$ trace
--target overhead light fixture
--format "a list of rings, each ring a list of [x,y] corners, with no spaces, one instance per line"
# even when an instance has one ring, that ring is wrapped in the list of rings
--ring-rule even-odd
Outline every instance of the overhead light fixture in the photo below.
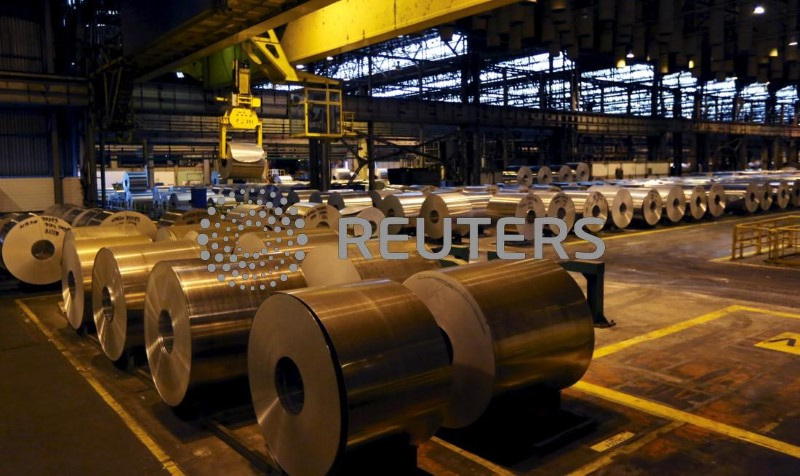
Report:
[[[179,79],[183,79],[185,76],[183,72],[179,71],[177,72],[176,73],[176,77]]]
[[[693,59],[689,59],[688,62],[688,66],[691,70],[692,69],[695,67],[695,63]]]
[[[305,67],[303,64],[298,64],[297,66],[296,64],[296,69],[302,70],[306,68]]]
[[[779,55],[779,53],[778,48],[772,48],[769,53],[769,57],[778,57]]]
[[[616,63],[616,67],[619,68],[623,68],[626,66],[626,62],[625,59],[619,59]]]
[[[796,46],[798,45],[798,41],[794,40],[788,43],[789,46]]]
[[[754,7],[753,14],[756,15],[761,15],[765,13],[765,8],[761,5],[757,5]]]
[[[327,61],[331,61],[335,58],[331,56],[327,56],[326,59]]]
[[[626,53],[626,58],[631,59],[635,58],[634,57],[634,54],[632,50],[628,50],[627,55]]]

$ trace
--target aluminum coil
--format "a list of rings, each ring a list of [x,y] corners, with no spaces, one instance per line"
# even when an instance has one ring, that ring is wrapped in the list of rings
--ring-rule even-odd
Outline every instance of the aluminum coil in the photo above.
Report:
[[[588,304],[579,286],[561,266],[550,260],[520,260],[483,262],[444,269],[439,272],[422,272],[411,277],[403,283],[426,304],[449,341],[452,352],[453,387],[444,423],[447,427],[459,428],[472,424],[482,415],[494,396],[525,388],[536,387],[560,390],[580,380],[591,362],[594,346],[594,327]]]
[[[259,179],[263,177],[266,165],[265,154],[261,146],[257,144],[230,141],[227,145],[227,153],[225,159],[220,159],[220,174],[222,178],[227,179],[235,178],[248,179]]]
[[[167,227],[163,227],[158,230],[154,239],[155,242],[170,241],[182,240],[186,234],[192,231],[198,231],[202,230],[202,226],[198,223],[190,225],[176,225]]]
[[[564,193],[573,201],[577,215],[586,218],[596,218],[602,220],[601,224],[584,226],[586,230],[596,233],[604,228],[609,216],[609,205],[607,200],[601,193],[594,191],[565,191]]]
[[[708,208],[708,196],[705,188],[701,185],[690,186],[692,185],[687,185],[683,187],[685,192],[689,193],[687,200],[687,204],[689,215],[695,220],[701,220],[705,215]]]
[[[63,220],[69,224],[71,224],[76,217],[86,210],[84,207],[78,205],[68,204],[55,204],[44,211],[41,215],[57,217]]]
[[[337,245],[339,241],[339,235],[329,228],[310,228],[312,229],[293,230],[291,235],[284,233],[258,231],[241,234],[236,244],[237,253],[255,255],[265,255],[271,252],[288,251],[292,252],[301,251],[307,252],[311,249],[322,244],[330,244]],[[305,235],[304,239],[299,235]]]
[[[491,199],[495,195],[489,191],[466,191],[462,191],[463,196],[469,201],[472,208],[472,216],[482,217],[486,216],[486,210]]]
[[[104,352],[110,359],[115,361],[121,358],[125,352],[134,348],[144,346],[144,308],[147,280],[153,267],[161,261],[188,259],[199,259],[201,250],[200,246],[190,241],[162,241],[162,242],[106,247],[99,250],[94,261],[92,273],[92,303],[93,317],[99,340]]]
[[[792,180],[791,191],[791,205],[794,207],[800,207],[800,179]]]
[[[308,251],[300,266],[305,276],[308,286],[323,286],[344,284],[373,279],[386,279],[401,282],[417,272],[428,270],[436,270],[442,268],[439,260],[430,260],[422,257],[416,250],[414,243],[408,242],[390,242],[388,248],[389,252],[408,252],[408,259],[385,259],[381,257],[378,241],[370,241],[366,243],[372,258],[365,258],[356,245],[349,245],[347,250],[348,254],[348,259],[339,259],[339,245],[334,243],[321,244]]]
[[[424,201],[420,210],[420,218],[424,218],[424,230],[425,236],[434,239],[443,239],[445,230],[444,219],[451,218],[451,234],[458,236],[463,236],[467,234],[469,230],[468,225],[460,225],[455,222],[459,217],[473,217],[473,210],[470,201],[466,199],[462,193],[458,192],[448,192],[446,193],[435,193],[428,195]]]
[[[554,181],[561,182],[575,182],[576,178],[571,167],[567,165],[556,165],[551,167],[552,170],[556,170],[558,171],[553,173],[553,177]]]
[[[152,239],[156,237],[157,227],[155,223],[148,217],[141,213],[133,211],[120,211],[114,213],[102,221],[101,225],[107,226],[110,225],[131,225],[141,234],[149,237]]]
[[[252,321],[259,306],[273,291],[306,286],[302,274],[283,269],[287,276],[286,281],[276,280],[276,287],[270,286],[272,278],[257,278],[248,282],[254,286],[253,290],[234,289],[225,282],[218,281],[216,275],[208,271],[206,262],[199,260],[181,260],[159,262],[151,271],[145,294],[145,345],[152,378],[163,401],[172,407],[182,403],[190,391],[198,386],[228,381],[246,375],[247,342]]]
[[[586,182],[591,180],[591,169],[588,163],[582,162],[574,162],[566,164],[572,168],[572,172],[576,182]]]
[[[517,173],[517,184],[524,187],[528,187],[534,184],[542,184],[544,185],[552,183],[552,172],[550,168],[546,166],[522,166]]]
[[[661,196],[656,190],[649,188],[626,188],[630,194],[633,202],[633,218],[649,226],[655,226],[661,219],[663,212],[663,202]]]
[[[759,206],[762,211],[767,211],[771,208],[773,203],[774,189],[769,183],[761,183],[759,186],[760,191],[759,200]]]
[[[337,232],[340,213],[336,208],[330,205],[306,202],[298,202],[289,207],[289,216],[303,220],[303,230],[318,228],[329,228]]]
[[[187,208],[191,208],[191,192],[180,191],[176,192],[170,193],[167,201],[167,208],[171,210],[178,210]]]
[[[183,212],[174,212],[176,211],[165,212],[160,218],[158,223],[159,227],[175,225],[187,225],[200,223],[203,218],[208,218],[208,214],[207,210],[201,209],[194,209]]]
[[[574,203],[571,198],[562,192],[541,191],[537,190],[534,194],[539,197],[545,207],[547,216],[550,217],[558,218],[564,221],[567,227],[567,233],[573,228],[576,217],[576,212]],[[548,226],[553,234],[557,234],[561,231],[558,229],[553,229]]]
[[[771,182],[769,185],[774,189],[773,202],[779,209],[784,209],[788,207],[792,198],[792,191],[790,186],[786,180],[781,180],[777,182]]]
[[[434,320],[422,302],[402,285],[388,281],[371,281],[342,287],[311,288],[273,295],[262,304],[255,317],[248,347],[248,371],[254,408],[269,452],[287,474],[324,474],[335,472],[344,453],[349,449],[369,443],[395,438],[416,446],[437,432],[450,390],[451,373],[446,345]]]
[[[65,313],[70,324],[74,329],[80,329],[90,318],[92,308],[91,287],[92,270],[97,252],[104,247],[151,243],[150,237],[137,234],[118,234],[124,231],[124,227],[100,227],[109,229],[109,236],[75,239],[73,234],[68,233],[64,241],[61,272],[62,295]]]
[[[341,209],[340,213],[342,217],[355,217],[363,219],[370,223],[371,229],[370,237],[374,238],[380,235],[380,223],[385,217],[382,211],[375,207],[358,207],[350,207]],[[366,234],[366,230],[360,225],[349,225],[347,231],[348,236],[362,236]],[[337,222],[334,232],[339,233],[339,227]]]
[[[4,217],[0,226],[0,265],[21,282],[37,285],[43,285],[55,283],[60,279],[64,238],[71,227],[68,222],[54,216],[38,216],[28,213],[18,213]]]
[[[633,200],[630,193],[627,189],[621,187],[606,185],[593,185],[588,188],[588,191],[601,193],[606,199],[609,205],[609,211],[612,223],[619,229],[624,229],[628,227],[633,219]]]
[[[384,197],[379,207],[386,217],[403,217],[409,219],[409,223],[408,228],[416,228],[416,220],[420,215],[423,203],[425,202],[426,196],[418,192],[405,193],[395,194]],[[404,226],[398,225],[391,225],[388,229],[391,234],[395,234],[401,231]]]
[[[717,218],[723,216],[725,212],[727,203],[725,189],[722,184],[716,183],[712,183],[705,186],[708,194],[707,198],[708,212],[711,217]]]
[[[659,185],[652,188],[660,194],[662,201],[662,205],[664,209],[663,215],[672,223],[677,223],[682,220],[686,212],[686,198],[682,187],[675,185]]]
[[[725,192],[726,206],[726,210],[733,212],[749,214],[755,213],[759,208],[759,202],[762,191],[760,187],[754,183],[737,184],[731,183],[724,183],[723,185]]]
[[[96,226],[102,223],[102,220],[112,215],[113,212],[98,208],[93,208],[91,209],[87,209],[75,216],[71,224],[73,227]]]
[[[298,197],[298,202],[303,202],[322,203],[321,195],[319,190],[311,189],[307,189],[305,190],[294,190]]]
[[[346,208],[352,208],[354,207],[363,208],[379,206],[368,192],[360,192],[344,193],[332,192],[328,198],[328,204],[340,211]]]
[[[515,226],[511,229],[506,230],[522,235],[527,241],[531,241],[535,238],[534,219],[546,216],[546,210],[540,198],[536,195],[532,193],[499,193],[492,196],[486,209],[486,216],[496,221],[504,217],[508,217],[525,218],[525,224]]]
[[[124,172],[122,181],[123,189],[126,193],[146,192],[149,188],[148,175],[147,171],[128,171]]]

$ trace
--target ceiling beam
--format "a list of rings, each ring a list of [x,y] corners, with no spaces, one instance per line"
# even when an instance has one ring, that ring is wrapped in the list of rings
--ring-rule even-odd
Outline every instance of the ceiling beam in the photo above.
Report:
[[[362,48],[405,34],[410,34],[515,3],[518,0],[457,0],[439,1],[417,0],[340,0],[335,3],[289,22],[281,39],[281,43],[290,63],[303,63]]]

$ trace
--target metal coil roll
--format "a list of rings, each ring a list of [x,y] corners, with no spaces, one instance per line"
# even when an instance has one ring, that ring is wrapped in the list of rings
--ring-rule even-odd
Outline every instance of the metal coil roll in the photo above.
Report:
[[[133,211],[120,211],[112,214],[102,221],[101,225],[107,226],[108,225],[131,225],[141,234],[150,237],[152,240],[155,236],[157,231],[157,225],[148,217],[141,213]]]
[[[649,188],[626,188],[631,196],[633,203],[633,218],[649,226],[655,226],[661,219],[663,212],[663,202],[661,196],[656,190]]]
[[[591,360],[594,346],[594,327],[588,304],[580,288],[561,266],[551,260],[523,260],[514,262],[496,261],[446,268],[439,272],[423,272],[410,277],[404,284],[424,302],[449,340],[452,351],[453,386],[444,425],[453,428],[463,427],[475,422],[483,413],[494,396],[533,386],[555,389],[563,389],[577,382],[584,374]]]
[[[598,232],[604,228],[608,219],[609,211],[609,205],[607,200],[601,193],[594,191],[565,191],[564,193],[573,201],[577,215],[586,218],[596,218],[602,220],[602,224],[590,225],[586,225],[585,229],[594,233]]]
[[[423,203],[425,202],[426,196],[418,192],[411,192],[409,193],[402,193],[385,196],[382,201],[380,208],[386,217],[392,217],[409,218],[409,223],[408,228],[416,228],[416,220],[420,215]],[[388,229],[391,234],[395,234],[399,232],[403,229],[403,225],[391,225]]]
[[[336,192],[332,192],[328,198],[328,204],[340,211],[346,208],[365,208],[378,206],[372,196],[366,192],[340,193]]]
[[[260,306],[253,323],[248,349],[248,364],[252,398],[257,417],[269,451],[287,474],[325,474],[335,470],[343,454],[350,448],[396,436],[414,446],[432,436],[441,424],[442,413],[450,391],[450,371],[446,346],[436,323],[422,302],[402,285],[388,281],[372,281],[347,286],[303,289],[271,296]]]
[[[208,218],[208,214],[207,210],[199,209],[195,209],[183,212],[174,212],[176,211],[165,212],[160,218],[158,223],[159,227],[178,225],[183,225],[196,224],[200,223],[203,218]]]
[[[554,165],[550,166],[551,170],[558,170],[553,173],[553,177],[554,181],[563,182],[575,182],[576,178],[571,167],[567,165]]]
[[[341,217],[355,217],[363,219],[370,223],[371,231],[370,237],[377,237],[380,233],[380,223],[385,217],[382,211],[375,207],[352,207],[344,208],[340,210]],[[347,232],[348,236],[362,236],[368,233],[360,224],[348,226]],[[338,222],[334,229],[335,233],[339,233]]]
[[[552,170],[546,166],[523,166],[518,170],[517,177],[517,184],[524,187],[528,187],[534,184],[539,184],[546,185],[552,183]]]
[[[298,198],[297,202],[301,202],[322,203],[320,191],[315,189],[307,189],[303,190],[295,190],[294,192],[297,194]]]
[[[183,240],[119,246],[104,247],[97,252],[92,271],[92,303],[93,317],[100,343],[104,352],[110,359],[115,361],[121,358],[126,350],[144,346],[144,308],[147,280],[153,267],[161,261],[189,259],[198,259],[200,255],[200,247],[195,243]]]
[[[71,224],[74,227],[95,226],[100,225],[105,218],[107,218],[114,213],[100,208],[91,208],[83,211],[76,216]]]
[[[627,189],[615,186],[597,185],[588,187],[588,191],[601,193],[606,199],[609,205],[609,209],[611,220],[615,227],[622,229],[628,228],[633,219],[633,210],[634,212],[633,200],[630,193]]]
[[[197,224],[187,225],[176,225],[167,227],[163,227],[158,230],[154,239],[155,242],[182,240],[186,234],[192,231],[198,231],[203,229],[198,222]]]
[[[300,265],[309,286],[325,286],[351,283],[371,279],[386,279],[401,282],[417,272],[428,270],[436,270],[442,268],[439,260],[430,260],[422,257],[416,250],[415,244],[411,242],[388,242],[388,251],[397,253],[404,252],[408,253],[408,259],[385,259],[381,257],[378,242],[369,240],[366,245],[372,257],[371,259],[364,257],[356,245],[349,245],[347,249],[347,259],[339,259],[339,247],[337,243],[321,244],[308,251]]]
[[[288,251],[293,252],[301,250],[306,252],[315,247],[324,244],[339,244],[339,235],[329,228],[310,228],[312,229],[293,230],[292,235],[286,233],[257,231],[241,234],[236,244],[237,255],[247,253],[251,256],[255,254],[263,255],[276,250],[284,252]],[[299,238],[303,234],[306,238]]]
[[[227,149],[226,159],[220,159],[220,174],[222,178],[227,179],[235,178],[248,179],[259,179],[263,177],[266,165],[265,154],[261,146],[257,144],[229,141],[226,147]]]
[[[562,192],[554,192],[537,190],[534,194],[541,199],[546,211],[548,217],[559,218],[565,222],[567,229],[567,233],[573,228],[576,217],[576,211],[574,203],[571,198]],[[554,234],[560,233],[560,229],[553,229],[553,227],[548,226]],[[559,228],[557,225],[555,228]]]
[[[528,241],[533,240],[535,235],[534,220],[546,216],[546,210],[544,205],[539,197],[532,193],[499,193],[492,196],[486,209],[486,216],[496,221],[504,217],[508,217],[525,218],[525,223],[514,227],[513,231],[521,235]]]
[[[760,191],[759,200],[759,206],[762,211],[768,211],[772,207],[773,201],[774,191],[774,187],[768,183],[761,183],[759,186]]]
[[[726,209],[735,212],[749,214],[755,213],[760,208],[759,199],[760,201],[762,191],[759,186],[754,183],[739,184],[729,183],[725,183],[724,186],[726,201]]]
[[[60,279],[64,238],[71,227],[68,222],[54,216],[38,216],[28,213],[16,213],[4,217],[0,226],[0,265],[21,282],[37,285],[43,285],[55,283]]]
[[[470,201],[463,196],[460,192],[448,192],[446,193],[434,193],[427,196],[424,201],[420,210],[420,218],[424,218],[424,230],[425,236],[434,239],[443,239],[445,230],[444,218],[451,218],[451,234],[459,236],[464,236],[470,228],[466,225],[457,224],[456,221],[459,217],[473,217],[473,210]]]
[[[167,208],[171,210],[180,210],[184,209],[191,208],[191,192],[180,191],[178,192],[174,192],[169,194],[167,201]]]
[[[680,186],[674,185],[661,185],[653,187],[653,190],[657,191],[661,197],[664,210],[663,215],[672,223],[677,223],[682,220],[686,212],[686,198],[683,190]]]
[[[92,288],[91,283],[94,261],[98,251],[104,247],[142,244],[151,243],[150,237],[126,231],[126,227],[107,226],[97,228],[108,228],[108,235],[97,237],[75,239],[72,233],[68,233],[64,241],[61,272],[62,295],[66,316],[71,326],[75,329],[81,328],[91,314],[92,304],[91,296]]]
[[[152,378],[163,401],[172,407],[181,404],[191,390],[198,386],[228,381],[246,375],[247,343],[252,321],[259,306],[273,291],[306,286],[301,271],[292,272],[287,268],[280,270],[288,276],[286,280],[258,277],[248,282],[254,289],[234,289],[226,282],[220,282],[215,274],[208,271],[206,262],[199,260],[160,261],[150,272],[145,294],[145,345]],[[275,288],[271,286],[271,280],[276,282]]]
[[[60,218],[69,224],[71,224],[77,216],[81,214],[86,209],[83,207],[78,205],[68,204],[55,204],[44,211],[42,215]]]
[[[494,194],[489,191],[468,191],[464,190],[462,193],[464,197],[468,200],[472,208],[472,215],[480,217],[486,216],[486,210],[490,201]]]
[[[336,231],[340,215],[339,211],[333,206],[325,204],[305,202],[299,202],[288,207],[289,215],[295,219],[303,219],[303,230],[307,230],[315,228],[329,228]]]
[[[772,182],[769,184],[772,188],[774,190],[772,203],[777,206],[778,209],[784,209],[788,207],[792,198],[792,192],[788,182],[784,180],[781,180],[777,182]]]
[[[724,187],[718,183],[714,183],[712,184],[708,184],[706,188],[708,194],[707,198],[708,212],[712,217],[717,218],[725,214],[726,206],[726,196]]]
[[[122,181],[123,189],[126,193],[146,192],[149,188],[148,174],[147,171],[128,171],[124,172]]]
[[[692,185],[683,186],[684,190],[689,192],[689,195],[687,199],[687,205],[690,216],[695,220],[701,220],[705,215],[708,208],[708,196],[704,187],[701,185],[690,186]]]
[[[583,162],[571,162],[571,163],[566,164],[572,168],[573,176],[575,177],[575,181],[580,182],[586,182],[591,180],[591,171],[590,167],[587,163]]]
[[[800,207],[800,179],[792,180],[791,191],[791,205],[794,207]]]

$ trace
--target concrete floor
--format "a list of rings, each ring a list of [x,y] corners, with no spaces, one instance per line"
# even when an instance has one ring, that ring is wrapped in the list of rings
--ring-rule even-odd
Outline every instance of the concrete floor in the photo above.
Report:
[[[715,222],[606,233],[606,314],[618,326],[597,330],[595,358],[583,381],[562,393],[560,410],[535,411],[540,404],[531,404],[526,414],[498,419],[493,426],[470,433],[443,432],[419,448],[418,473],[443,474],[679,473],[698,472],[714,474],[800,474],[800,352],[783,333],[800,333],[800,271],[767,266],[757,257],[736,264],[721,258],[729,255],[732,225],[764,217],[754,218],[729,217]],[[215,416],[224,428],[207,419],[177,414],[163,404],[151,384],[140,374],[121,371],[106,359],[96,343],[75,333],[60,314],[57,293],[40,293],[0,297],[0,308],[8,310],[0,320],[0,368],[5,378],[0,395],[0,454],[13,473],[87,472],[91,473],[180,471],[189,474],[254,474],[264,467],[263,442],[250,408]],[[230,433],[250,450],[249,461],[222,440]],[[587,246],[575,240],[566,247],[570,253]],[[492,238],[481,239],[482,250],[492,248]]]

